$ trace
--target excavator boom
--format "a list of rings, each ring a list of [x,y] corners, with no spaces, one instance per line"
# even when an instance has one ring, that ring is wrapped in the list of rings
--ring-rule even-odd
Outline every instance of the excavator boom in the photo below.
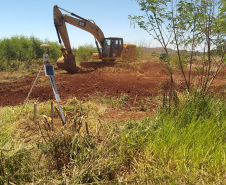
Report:
[[[55,5],[53,9],[54,15],[54,22],[57,32],[59,41],[61,44],[61,40],[60,37],[62,38],[64,45],[66,49],[62,48],[61,47],[62,54],[63,52],[63,57],[57,60],[57,64],[59,68],[63,69],[69,72],[75,72],[79,69],[76,67],[75,60],[75,56],[73,55],[68,35],[67,30],[65,23],[69,23],[70,24],[86,31],[92,34],[99,43],[101,47],[102,45],[105,37],[101,29],[94,23],[89,20],[83,18],[73,13],[71,13]],[[69,13],[73,16],[78,17],[76,18],[61,13],[60,9]],[[98,47],[98,50],[100,53],[99,49]]]
[[[113,61],[118,58],[121,59],[136,59],[136,45],[130,44],[124,44],[122,38],[117,37],[113,37],[105,38],[105,37],[101,29],[96,25],[94,21],[85,19],[73,13],[67,11],[55,5],[54,8],[54,22],[60,44],[61,44],[61,38],[62,38],[65,48],[62,48],[62,44],[61,46],[61,50],[63,54],[63,57],[57,60],[58,67],[69,72],[77,72],[78,70],[75,63],[75,56],[73,55],[67,31],[66,24],[67,23],[79,28],[90,33],[94,36],[98,51],[98,53],[94,53],[92,57],[94,59],[101,59],[104,61],[109,61],[109,60]],[[70,14],[71,15],[62,14],[60,9]],[[100,52],[99,44],[103,50]]]

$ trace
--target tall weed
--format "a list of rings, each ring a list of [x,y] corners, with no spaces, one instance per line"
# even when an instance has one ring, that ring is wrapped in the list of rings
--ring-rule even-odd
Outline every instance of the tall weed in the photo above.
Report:
[[[224,166],[226,162],[225,158],[226,146],[225,142],[226,134],[226,122],[225,120],[226,116],[225,103],[219,99],[214,99],[210,97],[203,97],[196,94],[193,94],[182,104],[174,111],[169,114],[165,112],[156,117],[156,120],[151,120],[152,128],[148,122],[139,123],[147,125],[142,131],[148,130],[144,138],[141,133],[137,134],[137,138],[143,139],[148,137],[148,141],[140,154],[141,154],[139,160],[143,164],[137,163],[136,168],[141,165],[140,171],[138,176],[145,179],[160,180],[163,182],[190,183],[192,184],[202,183],[225,182],[225,168]],[[137,127],[133,131],[133,136],[138,131]]]

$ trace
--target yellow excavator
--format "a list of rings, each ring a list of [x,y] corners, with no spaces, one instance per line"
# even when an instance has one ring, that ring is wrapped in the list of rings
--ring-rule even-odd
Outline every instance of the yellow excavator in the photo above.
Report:
[[[136,59],[136,45],[132,44],[123,44],[123,38],[113,37],[105,38],[105,37],[101,29],[96,25],[94,21],[83,18],[75,14],[65,10],[55,5],[53,9],[54,18],[54,22],[58,37],[59,42],[61,46],[61,49],[63,56],[57,60],[57,66],[60,68],[69,72],[77,72],[78,68],[75,63],[75,56],[73,55],[68,35],[66,26],[65,22],[70,24],[86,31],[92,34],[95,39],[95,43],[97,47],[98,53],[93,53],[92,58],[93,60],[100,59],[103,61],[113,61],[117,59]],[[63,10],[71,15],[62,14],[60,10]],[[61,38],[65,47],[65,48],[62,47]],[[99,47],[98,43],[100,44],[101,48]]]

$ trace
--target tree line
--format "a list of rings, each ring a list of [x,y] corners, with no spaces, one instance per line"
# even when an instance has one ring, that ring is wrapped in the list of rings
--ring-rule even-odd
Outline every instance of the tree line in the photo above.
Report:
[[[33,36],[27,37],[23,35],[17,35],[9,38],[4,38],[0,39],[0,71],[6,71],[25,70],[33,68],[35,64],[38,65],[42,64],[43,60],[43,55],[44,51],[40,47],[41,44],[49,44],[50,48],[48,51],[49,59],[51,63],[55,63],[62,55],[60,48],[62,47],[55,41],[49,41],[48,39],[42,40]],[[77,48],[72,48],[72,52],[76,57],[76,62],[86,61],[91,59],[92,53],[97,52],[96,48],[90,44],[86,44]]]
[[[13,36],[10,38],[4,38],[0,40],[0,54],[1,58],[4,58],[9,61],[12,60],[24,61],[29,60],[42,58],[43,56],[43,51],[40,47],[41,44],[46,43],[44,44],[48,44],[51,46],[49,50],[49,56],[50,58],[55,60],[61,56],[60,46],[57,42],[49,41],[47,39],[43,41],[44,40],[39,39],[34,36],[27,37],[22,35],[18,36]]]

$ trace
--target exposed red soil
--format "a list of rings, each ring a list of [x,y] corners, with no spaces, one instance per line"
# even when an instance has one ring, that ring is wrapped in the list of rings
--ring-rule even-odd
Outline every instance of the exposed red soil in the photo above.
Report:
[[[117,64],[112,63],[92,62],[82,63],[82,69],[79,73],[73,74],[64,73],[62,70],[56,70],[55,80],[61,99],[65,100],[70,97],[76,97],[79,99],[86,99],[98,92],[101,96],[106,95],[110,97],[119,96],[122,94],[128,94],[130,103],[134,104],[134,100],[138,102],[148,97],[154,96],[158,94],[158,87],[159,83],[165,84],[168,79],[167,75],[162,70],[163,66],[156,62],[142,62],[131,65],[127,65],[121,62]],[[0,106],[12,105],[22,104],[26,98],[31,87],[35,79],[37,74],[33,75],[29,75],[9,83],[0,83]],[[44,77],[44,73],[43,71],[33,89],[29,99],[37,99],[40,101],[45,101],[50,99],[54,99],[52,89],[48,77]],[[224,77],[226,73],[224,69],[218,76],[213,86],[219,87],[219,85],[223,85],[225,81]]]
[[[129,71],[131,72],[120,70],[119,74],[118,72],[109,72],[103,69],[104,65],[100,62],[100,66],[95,67],[91,66],[94,70],[91,69],[90,71],[81,71],[75,74],[69,74],[59,70],[56,70],[56,76],[54,77],[61,99],[64,100],[70,97],[76,97],[80,99],[88,98],[90,95],[94,95],[97,91],[102,95],[106,95],[110,97],[115,96],[119,96],[122,94],[126,94],[130,97],[131,101],[136,97],[137,101],[143,97],[147,97],[158,94],[158,84],[166,81],[167,77],[163,74],[158,74],[161,69],[161,65],[154,62],[147,62],[140,65],[140,69],[141,73],[136,73],[134,69]],[[37,75],[30,75],[10,83],[0,83],[0,106],[13,105],[22,104],[26,98],[31,87]],[[42,72],[40,76],[33,89],[29,99],[38,99],[39,101],[43,101],[53,99],[53,92],[49,83],[48,77],[44,77],[44,72]],[[103,67],[99,70],[95,70],[99,67]],[[116,68],[120,69],[120,67]]]
[[[104,117],[106,119],[110,119],[108,120],[115,119],[119,120],[126,119],[140,119],[146,116],[152,116],[153,114],[153,112],[136,111],[125,111],[114,109],[112,110],[106,111]]]

